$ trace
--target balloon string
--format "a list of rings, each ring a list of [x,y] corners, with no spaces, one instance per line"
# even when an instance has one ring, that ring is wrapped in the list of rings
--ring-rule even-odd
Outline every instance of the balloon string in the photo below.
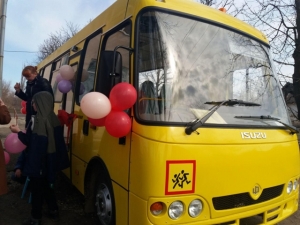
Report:
[[[18,116],[16,112],[16,109],[14,108],[13,107],[14,111],[14,117],[16,121],[16,126],[18,126]]]

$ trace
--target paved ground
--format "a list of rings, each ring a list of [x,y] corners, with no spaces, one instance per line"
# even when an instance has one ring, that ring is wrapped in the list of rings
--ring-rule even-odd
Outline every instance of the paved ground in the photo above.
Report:
[[[283,221],[278,224],[279,225],[299,225],[300,223],[300,209],[297,209],[299,210],[290,217]],[[300,202],[299,203],[300,205]]]
[[[60,221],[53,221],[47,218],[43,218],[43,225],[91,225],[95,224],[95,218],[91,215],[85,215],[83,209],[84,199],[82,195],[67,181],[63,175],[60,175],[57,180],[56,189],[57,197],[60,210]],[[18,155],[11,155],[11,160],[7,167],[7,175],[9,187],[9,193],[3,196],[0,196],[0,225],[18,225],[23,223],[21,222],[29,216],[31,207],[28,203],[28,196],[21,200],[21,194],[24,186],[10,180],[10,175],[16,161]],[[277,225],[296,225],[300,224],[300,209],[292,216]],[[5,138],[10,132],[9,125],[0,125],[0,138],[3,142]],[[256,225],[260,222],[254,218],[248,220],[242,221],[241,225]],[[24,126],[24,118],[19,118],[19,125],[20,127]],[[11,122],[14,123],[15,119]]]

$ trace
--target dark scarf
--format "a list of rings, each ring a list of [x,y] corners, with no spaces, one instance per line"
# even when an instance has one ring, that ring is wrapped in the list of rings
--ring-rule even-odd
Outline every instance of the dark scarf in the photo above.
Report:
[[[55,144],[54,131],[54,127],[59,126],[60,126],[60,122],[57,117],[53,111],[53,97],[49,92],[43,91],[34,95],[32,101],[34,101],[35,105],[36,105],[37,111],[36,115],[34,116],[32,133],[36,133],[38,135],[44,136],[48,137],[48,144],[47,153],[52,153],[56,152]]]

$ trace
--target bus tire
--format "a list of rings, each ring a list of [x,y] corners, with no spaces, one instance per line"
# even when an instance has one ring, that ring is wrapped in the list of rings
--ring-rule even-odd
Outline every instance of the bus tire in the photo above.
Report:
[[[115,206],[113,192],[111,181],[109,177],[104,175],[105,174],[101,173],[98,176],[97,183],[96,181],[95,205],[96,219],[97,217],[98,224],[105,225],[115,225]]]

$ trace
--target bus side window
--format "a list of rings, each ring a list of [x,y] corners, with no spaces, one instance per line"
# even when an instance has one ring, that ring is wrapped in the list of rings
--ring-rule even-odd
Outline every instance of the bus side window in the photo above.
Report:
[[[50,77],[52,64],[51,64],[47,66],[44,71],[43,76],[43,77],[49,81],[50,83]]]
[[[55,102],[62,102],[63,97],[63,93],[58,90],[58,83],[56,79],[56,78],[59,73],[59,68],[63,65],[64,65],[68,64],[69,60],[69,53],[67,53],[61,58],[57,60],[53,63],[54,71],[53,69],[52,74],[49,81],[51,81],[51,85],[53,89],[54,96]]]
[[[87,40],[86,49],[83,61],[83,66],[78,69],[77,75],[80,79],[79,86],[80,84],[79,91],[79,100],[80,102],[84,95],[92,91],[93,91],[94,87],[95,77],[98,58],[98,53],[100,44],[101,34],[103,33],[100,33],[95,36]]]
[[[119,27],[114,30],[105,37],[103,41],[104,46],[103,50],[105,50],[104,52],[114,51],[114,50],[117,46],[121,46],[129,48],[130,47],[131,25],[130,23],[126,23],[123,27]],[[117,50],[121,57],[122,62],[122,66],[121,68],[122,72],[122,76],[120,76],[121,80],[118,81],[121,82],[130,82],[130,75],[129,71],[130,65],[130,54],[128,50],[122,48],[118,48]],[[97,81],[97,87],[104,86],[107,84],[102,84],[100,83],[107,80],[100,78],[99,79],[98,83]],[[106,74],[102,74],[100,70],[99,76],[106,76]],[[101,64],[103,59],[101,55]],[[117,83],[119,82],[115,82],[115,84]]]

